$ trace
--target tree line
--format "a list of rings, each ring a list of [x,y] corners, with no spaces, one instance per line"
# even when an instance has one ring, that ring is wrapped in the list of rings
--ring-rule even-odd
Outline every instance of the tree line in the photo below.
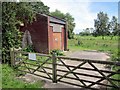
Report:
[[[83,35],[89,35],[98,36],[102,36],[102,39],[104,39],[104,36],[109,36],[114,37],[112,36],[120,35],[119,26],[117,17],[113,16],[112,15],[112,19],[110,20],[107,13],[101,12],[100,11],[97,15],[97,19],[94,19],[94,28],[96,29],[90,28],[88,28],[84,29],[84,31],[78,34]],[[91,31],[93,32],[90,32]]]

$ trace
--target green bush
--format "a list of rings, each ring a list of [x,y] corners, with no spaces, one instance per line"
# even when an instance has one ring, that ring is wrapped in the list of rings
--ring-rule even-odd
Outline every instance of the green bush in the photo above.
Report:
[[[78,46],[82,45],[83,44],[82,41],[78,40]]]
[[[23,51],[30,52],[35,52],[33,45],[28,45],[27,47],[23,49]]]
[[[12,48],[17,48],[21,46],[22,37],[22,33],[19,31],[20,25],[20,23],[30,23],[32,22],[34,17],[35,17],[35,15],[32,9],[32,5],[31,7],[30,4],[26,3],[5,2],[3,2],[2,5],[2,42],[3,40],[2,45],[2,63],[9,63],[10,65],[10,54],[9,49]],[[28,19],[25,19],[26,18]]]
[[[51,53],[52,55],[53,53],[56,54],[58,56],[63,56],[64,54],[61,50],[55,49],[56,50],[52,50]]]

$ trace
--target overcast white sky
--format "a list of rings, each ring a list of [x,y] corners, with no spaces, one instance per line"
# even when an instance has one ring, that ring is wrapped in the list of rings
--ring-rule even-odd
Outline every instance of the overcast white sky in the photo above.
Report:
[[[117,11],[118,13],[118,1],[120,0],[41,0],[44,4],[50,7],[50,11],[55,11],[55,9],[57,9],[64,13],[65,13],[69,12],[75,19],[76,26],[75,27],[74,31],[75,33],[79,33],[81,31],[86,28],[90,28],[92,27],[93,29],[94,25],[94,19],[98,18],[97,17],[97,13],[101,11],[106,12],[104,13],[108,13],[108,15],[111,19],[111,16],[116,16],[118,15]]]

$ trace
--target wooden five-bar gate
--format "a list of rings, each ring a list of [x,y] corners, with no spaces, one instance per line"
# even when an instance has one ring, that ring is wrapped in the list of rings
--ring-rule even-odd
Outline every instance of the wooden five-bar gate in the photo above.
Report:
[[[30,53],[29,52],[25,52],[19,51],[11,50],[11,64],[12,66],[17,68],[17,70],[27,73],[28,73],[47,79],[52,80],[53,83],[57,83],[61,82],[67,84],[72,85],[83,88],[92,89],[97,89],[104,88],[120,90],[120,62],[107,61],[91,60],[75,58],[71,58],[63,56],[56,56],[55,54],[49,55],[45,54],[35,53],[36,57],[36,60],[30,60],[28,57]]]

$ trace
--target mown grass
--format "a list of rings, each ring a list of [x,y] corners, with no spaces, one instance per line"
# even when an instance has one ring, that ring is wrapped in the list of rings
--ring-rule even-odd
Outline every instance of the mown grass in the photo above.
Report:
[[[12,68],[6,64],[2,64],[2,88],[41,88],[43,84],[41,81],[40,81],[33,83],[24,82],[24,81],[16,79],[17,71],[16,71]]]

